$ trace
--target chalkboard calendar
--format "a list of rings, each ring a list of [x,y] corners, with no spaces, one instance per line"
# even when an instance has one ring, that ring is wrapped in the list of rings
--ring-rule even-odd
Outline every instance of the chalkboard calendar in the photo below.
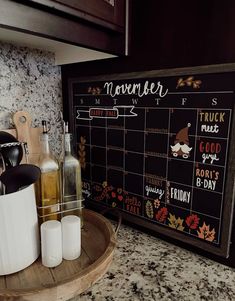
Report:
[[[233,156],[231,148],[233,121],[235,77],[233,73],[186,75],[163,77],[148,77],[148,73],[143,75],[139,74],[132,78],[112,77],[89,79],[73,79],[70,83],[70,119],[82,168],[83,188],[85,198],[94,204],[121,209],[127,218],[134,218],[134,223],[140,223],[164,234],[189,243],[226,257],[229,250],[233,203],[232,193],[233,187]]]

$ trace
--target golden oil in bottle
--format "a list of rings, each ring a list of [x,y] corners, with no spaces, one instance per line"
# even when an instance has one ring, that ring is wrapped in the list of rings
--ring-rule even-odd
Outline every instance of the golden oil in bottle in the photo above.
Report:
[[[50,151],[49,146],[47,125],[45,121],[43,121],[43,132],[41,136],[41,153],[39,159],[38,165],[41,170],[41,174],[40,178],[36,184],[36,192],[37,206],[39,207],[38,212],[40,217],[39,219],[40,223],[49,220],[60,220],[60,201],[61,197],[60,190],[60,176],[59,165],[56,159]]]

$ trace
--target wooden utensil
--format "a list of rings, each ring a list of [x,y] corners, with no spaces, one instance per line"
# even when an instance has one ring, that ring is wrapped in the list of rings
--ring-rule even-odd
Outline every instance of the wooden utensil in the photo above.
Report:
[[[37,164],[39,158],[40,152],[40,141],[39,139],[42,132],[42,128],[40,127],[34,127],[36,128],[31,127],[32,119],[29,113],[24,111],[17,111],[13,116],[13,121],[15,125],[16,131],[15,129],[15,134],[17,138],[20,142],[25,142],[27,143],[28,155],[28,163],[35,164]]]

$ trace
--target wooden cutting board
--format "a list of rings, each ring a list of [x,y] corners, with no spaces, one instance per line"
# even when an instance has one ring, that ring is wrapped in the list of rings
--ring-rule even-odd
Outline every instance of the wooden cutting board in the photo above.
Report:
[[[42,127],[33,127],[31,126],[32,120],[31,116],[28,112],[22,111],[17,111],[13,116],[13,122],[15,126],[15,129],[9,129],[3,130],[11,134],[18,139],[19,142],[25,142],[27,143],[28,155],[28,163],[32,164],[36,164],[38,161],[40,153],[40,135],[42,132]],[[24,157],[21,163],[25,163],[26,161],[25,155],[24,153]]]

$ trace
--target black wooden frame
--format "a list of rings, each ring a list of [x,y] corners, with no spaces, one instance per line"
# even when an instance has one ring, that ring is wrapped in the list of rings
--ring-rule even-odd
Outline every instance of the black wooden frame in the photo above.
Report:
[[[221,248],[216,249],[214,245],[209,245],[204,249],[205,242],[202,242],[197,239],[189,237],[185,237],[181,234],[166,228],[166,226],[162,232],[162,226],[152,223],[131,214],[122,211],[123,219],[128,223],[140,229],[151,233],[193,250],[197,250],[198,252],[228,265],[235,266],[235,249],[234,245],[235,241],[235,231],[234,220],[232,217],[230,221],[226,221],[226,216],[234,215],[235,181],[235,114],[232,115],[231,126],[229,152],[227,168],[227,177],[224,195],[223,222]],[[68,90],[68,102],[64,104],[64,109],[69,119],[72,131],[74,132],[74,118],[73,105],[72,84],[80,82],[90,82],[108,80],[116,80],[151,77],[159,77],[183,75],[187,75],[209,73],[207,68],[203,68],[198,67],[194,68],[188,68],[163,71],[151,71],[121,74],[96,76],[87,78],[67,78]],[[95,210],[102,210],[108,206],[92,201],[88,201],[87,205]],[[223,71],[223,70],[214,69],[215,73]],[[235,105],[232,110],[235,111]]]

